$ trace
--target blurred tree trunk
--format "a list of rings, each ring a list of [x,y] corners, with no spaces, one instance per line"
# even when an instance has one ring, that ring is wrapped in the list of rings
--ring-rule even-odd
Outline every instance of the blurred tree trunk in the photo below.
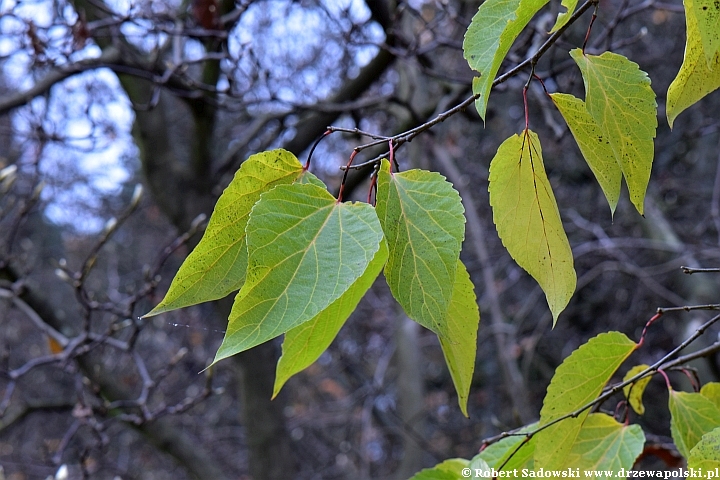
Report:
[[[398,372],[397,382],[398,394],[398,414],[403,424],[403,455],[400,465],[394,473],[394,479],[399,480],[404,480],[410,477],[423,468],[423,448],[412,433],[424,439],[424,419],[425,415],[423,379],[422,356],[419,346],[419,325],[406,316],[398,305],[398,327],[395,334],[397,348],[395,354],[395,359]]]

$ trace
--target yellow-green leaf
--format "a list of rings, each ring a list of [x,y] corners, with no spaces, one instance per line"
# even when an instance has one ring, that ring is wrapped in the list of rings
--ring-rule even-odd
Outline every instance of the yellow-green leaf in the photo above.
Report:
[[[702,395],[714,402],[716,406],[720,409],[720,383],[716,382],[709,382],[702,386],[700,393]]]
[[[461,478],[470,478],[474,480],[485,479],[491,478],[493,474],[492,470],[484,459],[482,459],[480,455],[476,455],[476,456],[472,458],[468,467],[470,470],[470,476],[467,476],[461,473]]]
[[[481,77],[473,79],[473,93],[479,96],[475,103],[476,107],[481,118],[485,119],[488,98],[495,78],[505,57],[508,53],[513,43],[522,30],[526,27],[533,16],[546,4],[549,0],[487,0],[481,4],[466,33],[463,44],[464,57],[471,68],[479,73]]]
[[[622,170],[611,146],[603,131],[586,109],[585,103],[580,99],[568,94],[554,93],[550,97],[564,118],[586,161],[599,183],[605,195],[613,214],[617,205],[621,189]]]
[[[321,180],[315,175],[308,171],[303,171],[294,183],[303,184],[309,183],[327,189],[327,187],[322,180]]]
[[[642,401],[642,397],[645,389],[652,377],[648,376],[623,387],[624,394],[633,410],[640,415],[643,415],[645,410]],[[643,364],[632,367],[622,380],[625,381],[633,377],[643,371],[647,370],[650,366]]]
[[[201,241],[184,261],[163,300],[146,317],[180,308],[222,298],[239,289],[244,282],[247,264],[247,253],[245,229],[251,209],[263,193],[278,185],[292,183],[302,175],[303,169],[296,157],[288,151],[278,149],[253,155],[244,162],[218,200]]]
[[[462,473],[463,469],[469,468],[470,463],[468,460],[460,458],[453,458],[444,461],[431,468],[422,470],[408,480],[459,480],[463,479]]]
[[[671,415],[671,433],[678,450],[686,459],[689,455],[691,450],[705,434],[720,426],[720,410],[714,401],[699,393],[678,392],[671,389],[669,393],[669,408]]]
[[[720,428],[716,428],[711,431],[703,435],[701,439],[690,451],[688,459],[688,468],[694,468],[697,472],[700,468],[705,472],[713,472],[720,467]]]
[[[694,16],[697,23],[698,31],[708,67],[712,69],[712,62],[715,56],[720,50],[720,3],[716,0],[694,0],[688,5],[686,5],[686,15],[690,14]]]
[[[349,316],[380,273],[388,257],[388,247],[383,239],[379,249],[365,271],[345,293],[312,319],[288,331],[285,336],[282,348],[282,355],[277,364],[273,395],[275,397],[289,378],[308,367],[319,358],[322,353],[327,349]]]
[[[525,130],[521,136],[513,135],[501,144],[490,165],[489,190],[494,222],[501,240],[514,260],[537,281],[545,293],[555,324],[558,316],[568,303],[575,289],[576,280],[571,249],[561,221],[557,204],[545,171],[539,139],[533,131]]]
[[[458,402],[462,412],[467,417],[467,403],[474,370],[477,345],[477,335],[480,316],[473,285],[464,264],[458,260],[452,296],[446,319],[447,333],[446,337],[439,336],[441,347],[458,395]]]
[[[410,170],[400,173],[391,173],[389,161],[383,160],[378,177],[376,211],[388,242],[389,256],[384,272],[392,293],[410,318],[441,336],[447,336],[446,315],[451,301],[461,245],[464,238],[465,224],[464,210],[458,192],[439,173],[420,170]]]
[[[215,357],[215,362],[276,337],[314,318],[344,294],[366,270],[379,248],[383,237],[382,229],[373,208],[365,203],[340,203],[322,187],[309,183],[278,186],[263,195],[253,208],[246,229],[249,255],[246,281],[235,299],[225,337]]]
[[[716,52],[711,56],[704,49],[697,20],[693,12],[696,0],[684,0],[686,16],[686,44],[683,62],[677,75],[671,84],[667,92],[666,111],[668,122],[671,128],[678,115],[707,95],[720,87],[720,52]]]
[[[558,30],[564,26],[569,21],[577,6],[578,0],[562,0],[561,6],[565,8],[565,12],[560,12],[554,25],[550,31],[552,33]]]
[[[612,417],[603,413],[593,413],[587,417],[568,455],[565,468],[578,469],[582,471],[593,470],[603,472],[603,474],[592,478],[617,478],[620,471],[630,471],[638,456],[642,453],[645,441],[644,433],[639,425],[632,425],[626,426],[618,422]]]
[[[499,469],[502,464],[503,466],[502,471],[511,471],[514,469],[533,469],[533,459],[535,448],[535,436],[529,440],[523,435],[513,435],[490,445],[480,452],[479,456],[486,461],[491,468]],[[537,430],[538,423],[533,423],[524,427],[517,432],[519,434]]]
[[[580,68],[585,85],[586,95],[585,103],[587,110],[600,128],[609,142],[619,163],[627,183],[631,201],[635,206],[639,213],[643,213],[645,195],[650,176],[654,153],[654,141],[657,125],[657,106],[654,93],[650,86],[650,80],[645,72],[639,69],[637,64],[618,54],[606,52],[599,56],[585,55],[579,48],[569,52]]]
[[[548,388],[540,415],[540,427],[576,411],[596,398],[621,364],[636,349],[636,344],[619,332],[606,332],[593,338],[573,352],[558,368]],[[549,470],[559,470],[564,466],[573,446],[588,415],[588,408],[575,417],[566,418],[539,432],[536,436],[534,467],[538,468],[542,467]]]

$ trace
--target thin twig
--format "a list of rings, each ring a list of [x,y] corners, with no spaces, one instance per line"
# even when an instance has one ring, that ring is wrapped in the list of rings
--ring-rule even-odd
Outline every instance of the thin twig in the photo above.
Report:
[[[720,351],[720,341],[714,343],[709,346],[692,353],[682,356],[666,364],[663,368],[665,370],[688,363],[693,360],[700,358],[707,357],[716,353]]]
[[[141,185],[137,183],[132,197],[130,203],[123,213],[117,218],[113,217],[106,223],[105,227],[98,240],[95,244],[86,258],[80,271],[76,276],[76,279],[82,282],[87,276],[96,263],[98,253],[122,224],[126,221],[137,208],[142,197],[143,190]]]
[[[720,310],[720,304],[706,304],[704,305],[681,306],[677,307],[662,307],[657,309],[657,312],[661,314],[670,312],[679,311],[684,311],[691,312],[689,311],[708,310]]]
[[[720,272],[720,268],[696,268],[684,266],[680,266],[684,273],[690,275],[690,274],[699,273],[718,273]]]
[[[364,131],[357,128],[344,128],[340,127],[328,126],[327,131],[332,133],[336,132],[340,132],[358,135],[366,136],[375,140],[380,141],[380,143],[384,143],[388,141],[391,137],[384,136]]]
[[[20,298],[12,291],[4,288],[0,288],[0,297],[11,299],[14,305],[20,310],[42,331],[58,343],[63,348],[67,346],[69,342],[69,339],[44,321],[36,311]]]
[[[83,333],[71,340],[62,352],[54,354],[33,358],[20,367],[11,371],[7,374],[10,379],[15,380],[24,375],[34,368],[43,365],[58,362],[62,362],[66,361],[72,357],[87,338]]]
[[[16,381],[11,380],[6,387],[4,395],[2,400],[0,403],[0,418],[4,417],[11,400],[16,387]]]

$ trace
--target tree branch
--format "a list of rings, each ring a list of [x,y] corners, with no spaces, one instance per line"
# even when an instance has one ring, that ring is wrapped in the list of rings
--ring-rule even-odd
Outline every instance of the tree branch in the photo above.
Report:
[[[44,77],[38,81],[31,87],[23,91],[0,98],[0,115],[6,114],[11,110],[27,104],[35,98],[46,93],[56,84],[72,76],[86,71],[104,67],[109,67],[121,61],[120,51],[114,47],[109,47],[98,57],[79,61],[71,64],[58,67],[52,70]]]

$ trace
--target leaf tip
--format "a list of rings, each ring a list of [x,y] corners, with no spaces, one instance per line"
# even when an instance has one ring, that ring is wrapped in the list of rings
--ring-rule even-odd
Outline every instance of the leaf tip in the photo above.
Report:
[[[640,215],[644,218],[645,218],[644,211],[644,196],[643,194],[642,198],[631,199],[631,203],[633,204]]]
[[[279,393],[279,392],[281,388],[275,387],[274,386],[273,392],[270,399],[271,401],[275,399]]]
[[[167,311],[161,303],[154,308],[140,317],[142,319],[144,319],[158,315]]]
[[[546,297],[553,319],[553,323],[552,327],[554,328],[560,315],[567,307],[574,293],[576,286],[576,275],[573,267],[572,272],[572,280],[568,283],[566,283],[566,289],[563,291],[558,293],[552,297],[546,291]]]
[[[275,399],[278,395],[289,378],[287,375],[282,375],[278,368],[278,372],[277,370],[273,388],[273,392],[271,397],[271,401]],[[279,362],[278,365],[279,368]]]
[[[463,400],[459,398],[458,401],[459,406],[462,413],[465,417],[469,419],[470,418],[467,409],[467,399]]]

